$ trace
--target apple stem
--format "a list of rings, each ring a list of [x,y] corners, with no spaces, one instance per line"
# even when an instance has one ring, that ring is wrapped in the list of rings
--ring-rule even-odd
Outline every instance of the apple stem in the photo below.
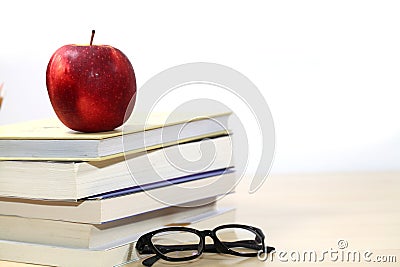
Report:
[[[95,30],[92,30],[91,38],[90,42],[90,46],[92,46],[93,41],[95,33]]]

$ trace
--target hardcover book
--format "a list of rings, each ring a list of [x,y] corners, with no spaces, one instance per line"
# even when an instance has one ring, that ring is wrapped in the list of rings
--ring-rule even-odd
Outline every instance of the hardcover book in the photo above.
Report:
[[[188,202],[199,201],[203,200],[208,202],[210,198],[222,196],[232,192],[237,182],[237,178],[235,172],[229,169],[227,170],[223,169],[184,177],[174,181],[168,181],[149,185],[145,187],[138,187],[129,188],[115,192],[100,195],[74,202],[60,201],[37,200],[14,198],[0,198],[0,214],[10,216],[18,216],[28,218],[46,219],[95,224],[100,224],[139,214],[164,208],[171,206],[192,206],[191,204],[187,205]],[[171,186],[171,182],[180,187],[189,189],[182,193],[176,194],[177,187]],[[204,191],[204,186],[211,185]]]
[[[134,153],[161,147],[223,134],[227,134],[227,123],[230,113],[220,113],[207,116],[200,116],[195,119],[188,119],[182,116],[172,121],[165,122],[162,116],[154,116],[149,125],[145,127],[138,122],[127,125],[122,128],[107,132],[95,133],[84,133],[73,131],[67,128],[57,119],[52,119],[33,121],[9,125],[0,126],[0,160],[36,160],[91,161],[101,160],[121,155],[125,152]]]
[[[136,253],[135,246],[137,240],[142,233],[137,233],[130,236],[128,236],[124,242],[107,247],[96,249],[70,248],[60,246],[36,244],[34,243],[0,240],[0,260],[37,264],[49,266],[76,267],[98,267],[123,266],[128,263],[141,260]],[[200,229],[212,229],[221,224],[232,223],[235,216],[233,208],[221,208],[212,213],[206,213],[205,216],[196,216],[187,218],[182,225]]]
[[[183,224],[188,218],[203,215],[215,213],[215,204],[213,203],[193,208],[175,207],[170,207],[156,211],[148,212],[127,218],[100,224],[77,223],[51,220],[26,218],[22,217],[0,215],[0,240],[16,241],[76,248],[88,248],[97,250],[124,242],[125,239],[130,236],[164,226],[168,224]]]
[[[130,155],[126,157],[122,156],[97,162],[80,162],[40,161],[0,161],[0,196],[7,197],[59,200],[70,200],[74,201],[94,195],[125,188],[178,178],[191,174],[190,170],[199,169],[204,172],[233,167],[232,156],[232,145],[229,135],[217,138],[211,138],[201,141],[187,143]],[[203,154],[214,156],[212,158],[202,158]],[[178,151],[181,157],[174,157]]]

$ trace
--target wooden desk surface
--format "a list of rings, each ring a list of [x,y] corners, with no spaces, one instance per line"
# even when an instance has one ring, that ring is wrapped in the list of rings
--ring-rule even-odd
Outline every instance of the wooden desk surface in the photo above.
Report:
[[[266,236],[267,243],[276,247],[277,251],[264,262],[256,258],[249,259],[222,255],[205,254],[199,259],[184,266],[273,266],[285,264],[292,264],[296,266],[308,266],[315,264],[326,266],[364,266],[369,259],[371,266],[376,266],[378,261],[397,261],[390,263],[380,263],[384,266],[398,266],[400,261],[400,173],[357,173],[349,174],[278,175],[270,176],[260,190],[250,196],[247,192],[248,181],[242,180],[237,193],[221,200],[219,204],[228,205],[235,205],[237,209],[237,222],[254,225],[262,228]],[[4,262],[0,262],[0,267],[27,267],[32,265]],[[173,266],[173,264],[158,262],[153,266]],[[317,264],[309,259],[310,254],[316,255]],[[125,265],[128,267],[141,266],[140,262]],[[357,254],[361,256],[359,263]]]

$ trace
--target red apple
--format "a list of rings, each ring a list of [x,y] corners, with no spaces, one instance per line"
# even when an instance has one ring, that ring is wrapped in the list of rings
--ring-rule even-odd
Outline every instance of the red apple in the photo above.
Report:
[[[63,124],[74,130],[84,132],[96,132],[112,130],[122,125],[132,112],[135,99],[136,87],[136,82],[134,70],[128,58],[118,49],[108,45],[92,45],[94,32],[93,30],[90,45],[65,45],[58,49],[52,56],[48,64],[46,74],[46,83],[49,96],[51,103],[56,114]]]

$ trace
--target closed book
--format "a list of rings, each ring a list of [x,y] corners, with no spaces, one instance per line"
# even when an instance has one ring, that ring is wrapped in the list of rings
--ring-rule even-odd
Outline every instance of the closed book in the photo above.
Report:
[[[231,167],[233,166],[232,157],[232,143],[229,135],[216,138],[211,138],[139,153],[113,158],[107,160],[91,162],[82,161],[78,162],[70,161],[0,161],[0,196],[9,197],[56,200],[77,200],[98,194],[130,187],[158,182],[185,176],[196,170],[204,172]],[[203,158],[202,155],[209,155]]]
[[[99,224],[171,206],[193,206],[186,203],[225,195],[233,190],[237,182],[237,178],[234,172],[230,169],[223,169],[210,172],[186,176],[172,181],[175,185],[171,185],[171,181],[153,184],[143,187],[138,187],[130,188],[111,193],[105,194],[74,202],[66,201],[57,201],[37,200],[14,198],[0,198],[0,214],[4,215],[43,219],[67,221],[82,223]],[[176,193],[182,188],[186,188],[183,193]]]
[[[136,252],[135,247],[136,242],[141,234],[137,233],[127,238],[121,243],[99,249],[67,248],[68,247],[44,245],[35,243],[0,240],[0,260],[28,263],[45,265],[49,266],[72,267],[99,267],[122,266],[130,262],[137,262],[139,264],[140,259]],[[235,218],[234,209],[230,208],[222,208],[204,216],[195,216],[184,221],[182,225],[195,228],[204,229],[212,229],[221,224],[232,223]]]
[[[135,122],[112,131],[96,133],[84,133],[73,131],[67,128],[57,119],[40,120],[0,126],[0,160],[34,160],[91,161],[101,160],[121,155],[125,152],[134,153],[161,147],[223,134],[227,132],[227,125],[229,113],[219,113],[206,116],[201,116],[191,119],[184,115],[165,122],[164,116],[153,116],[149,124],[143,126],[142,122]]]
[[[187,218],[196,217],[201,215],[212,214],[215,210],[215,204],[212,202],[205,205],[190,208],[180,207],[171,207],[138,215],[101,224],[94,224],[78,223],[40,219],[36,219],[13,216],[8,216],[0,215],[0,240],[16,241],[68,247],[77,248],[87,248],[99,250],[104,247],[108,247],[114,244],[123,242],[127,237],[169,224],[180,224],[188,220]]]

